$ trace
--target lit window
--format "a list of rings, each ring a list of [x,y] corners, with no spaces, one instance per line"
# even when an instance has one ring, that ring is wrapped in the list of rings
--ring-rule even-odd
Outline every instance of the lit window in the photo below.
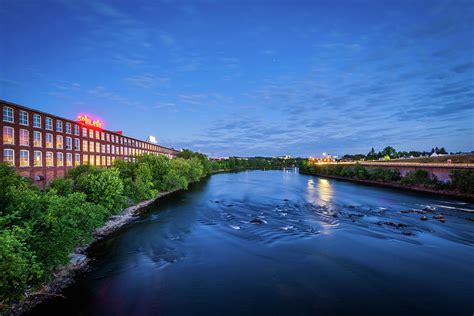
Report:
[[[74,135],[79,136],[79,126],[78,125],[74,125]]]
[[[82,137],[87,137],[87,128],[83,127],[82,128]]]
[[[66,133],[71,134],[71,124],[68,122],[66,122],[65,125],[65,129]]]
[[[22,125],[28,125],[28,113],[25,111],[20,111],[19,114],[19,123]]]
[[[110,142],[110,133],[109,135],[107,132],[106,137],[107,142]]]
[[[9,144],[13,145],[14,143],[14,130],[13,128],[8,126],[4,126],[3,129],[3,144]]]
[[[62,126],[62,121],[56,120],[56,131],[61,132],[62,132],[62,128],[63,124]]]
[[[94,138],[94,132],[91,128],[89,131],[89,138]]]
[[[99,131],[95,131],[95,137],[98,141],[100,138],[100,132]]]
[[[45,128],[49,130],[52,130],[53,128],[53,122],[51,118],[47,117],[45,119]]]
[[[64,165],[64,162],[63,153],[59,152],[57,154],[57,161],[56,166],[60,167]]]
[[[90,165],[94,165],[95,163],[95,156],[94,155],[90,155],[90,160],[89,161]]]
[[[76,153],[74,157],[74,166],[79,166],[80,164],[80,154]]]
[[[87,140],[83,140],[82,143],[83,152],[84,151],[88,151],[88,144]]]
[[[29,151],[27,150],[20,150],[20,167],[28,167],[30,165],[29,160]]]
[[[53,135],[49,133],[46,133],[46,144],[45,144],[47,148],[53,148]]]
[[[66,150],[71,150],[72,148],[72,142],[71,137],[66,137],[66,141],[65,146]]]
[[[101,157],[101,162],[102,166],[106,166],[106,157],[104,156]]]
[[[42,145],[42,137],[41,132],[36,131],[32,132],[34,133],[33,136],[34,134],[33,143],[34,147],[41,147]]]
[[[37,128],[41,128],[41,116],[38,114],[33,114],[33,127]]]
[[[89,163],[88,156],[89,155],[84,154],[83,157],[83,164],[88,164]]]
[[[63,136],[59,135],[56,135],[56,148],[59,149],[63,149]]]
[[[66,153],[66,166],[71,166],[73,165],[72,158],[72,154],[70,153]]]
[[[46,166],[49,167],[54,166],[53,153],[51,152],[46,152]]]
[[[107,166],[110,166],[111,164],[111,157],[109,156],[107,156]]]
[[[20,145],[23,146],[29,146],[29,131],[24,129],[20,129],[19,133],[20,141]]]
[[[3,161],[12,166],[14,166],[14,150],[12,149],[4,149],[3,152]]]
[[[105,145],[103,143],[101,146],[101,153],[106,153],[105,149]]]
[[[111,141],[112,143],[115,142],[115,136],[113,135],[111,135]]]
[[[80,150],[80,140],[77,138],[75,138],[74,141],[74,150]]]
[[[102,165],[101,164],[100,156],[98,154],[96,157],[96,163],[94,163],[98,166]]]
[[[34,151],[34,165],[35,167],[39,167],[42,166],[42,152],[40,151]]]
[[[111,153],[114,154],[115,154],[115,147],[113,144],[111,147]]]
[[[4,122],[8,122],[13,123],[14,121],[14,116],[13,114],[14,112],[12,108],[4,106],[3,109],[3,120]]]
[[[96,153],[100,153],[100,143],[98,142],[96,142]]]
[[[90,141],[89,144],[89,152],[94,152],[95,144],[94,142]]]
[[[110,146],[108,143],[106,147],[107,149],[106,153],[109,154],[110,154]]]
[[[103,132],[101,132],[101,140],[104,141],[105,141],[105,133]]]

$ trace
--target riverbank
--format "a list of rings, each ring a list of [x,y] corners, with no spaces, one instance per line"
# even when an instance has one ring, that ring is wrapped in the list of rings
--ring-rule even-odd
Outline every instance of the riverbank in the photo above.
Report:
[[[339,176],[331,175],[327,175],[305,172],[300,170],[299,172],[302,174],[321,177],[324,178],[329,178],[363,184],[367,185],[376,186],[388,187],[407,191],[424,193],[440,195],[457,198],[470,201],[474,201],[474,195],[472,194],[451,190],[438,190],[431,188],[423,186],[417,185],[409,185],[397,183],[384,182],[380,181],[355,179]]]
[[[147,207],[164,197],[182,190],[178,189],[172,191],[160,193],[156,198],[146,200],[124,209],[119,214],[110,216],[105,224],[101,227],[95,230],[93,234],[93,240],[86,246],[76,248],[70,255],[70,262],[60,268],[55,272],[52,280],[46,284],[29,292],[25,293],[25,298],[14,304],[6,311],[5,315],[13,316],[25,314],[37,305],[49,298],[54,297],[62,297],[61,292],[73,283],[76,276],[80,273],[86,271],[89,267],[90,259],[87,255],[87,251],[97,242],[107,237],[121,229],[121,228],[135,220],[143,211]]]

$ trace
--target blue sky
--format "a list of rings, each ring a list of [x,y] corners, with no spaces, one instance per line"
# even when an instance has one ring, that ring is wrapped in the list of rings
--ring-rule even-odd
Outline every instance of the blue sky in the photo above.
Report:
[[[107,130],[123,130],[125,134],[139,138],[154,134],[163,145],[188,148],[215,156],[291,155],[298,156],[316,155],[326,152],[337,154],[367,152],[374,146],[377,151],[388,145],[401,150],[427,150],[435,146],[444,146],[450,151],[469,151],[474,149],[474,2],[470,1],[189,1],[76,1],[65,0],[22,1],[5,0],[0,2],[0,98],[70,118],[85,112],[104,119]]]

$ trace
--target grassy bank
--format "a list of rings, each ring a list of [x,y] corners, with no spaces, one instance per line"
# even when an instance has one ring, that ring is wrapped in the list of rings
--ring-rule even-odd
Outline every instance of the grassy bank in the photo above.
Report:
[[[305,174],[330,177],[334,178],[375,185],[380,185],[422,192],[434,193],[469,199],[474,199],[474,170],[466,169],[453,169],[450,175],[451,181],[447,183],[441,182],[424,170],[418,170],[407,173],[405,177],[401,176],[400,171],[396,169],[376,168],[365,167],[360,165],[316,165],[312,164],[308,161],[303,161],[300,165],[300,172]]]

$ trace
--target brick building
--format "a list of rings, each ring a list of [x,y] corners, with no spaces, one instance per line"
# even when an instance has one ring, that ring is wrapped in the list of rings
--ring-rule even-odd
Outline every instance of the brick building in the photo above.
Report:
[[[85,116],[79,116],[76,121],[63,118],[8,102],[0,100],[0,105],[2,109],[1,124],[0,160],[15,166],[21,176],[29,177],[42,188],[54,178],[64,176],[67,169],[84,164],[88,164],[100,166],[110,166],[116,158],[127,160],[130,156],[148,153],[157,155],[161,154],[172,158],[179,154],[177,150],[122,135],[122,132],[115,132],[102,129],[100,121],[94,121]]]

